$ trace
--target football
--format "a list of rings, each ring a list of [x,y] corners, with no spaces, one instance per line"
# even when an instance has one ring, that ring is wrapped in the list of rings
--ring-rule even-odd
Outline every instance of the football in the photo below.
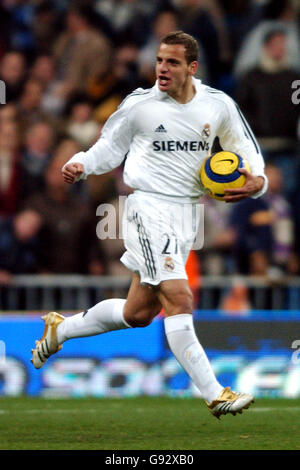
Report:
[[[222,201],[225,195],[225,190],[228,188],[241,188],[245,183],[246,177],[238,171],[238,168],[244,168],[250,172],[250,166],[246,159],[243,158],[237,154],[229,151],[220,151],[208,156],[204,161],[200,169],[200,179],[204,189],[207,194],[214,199]]]

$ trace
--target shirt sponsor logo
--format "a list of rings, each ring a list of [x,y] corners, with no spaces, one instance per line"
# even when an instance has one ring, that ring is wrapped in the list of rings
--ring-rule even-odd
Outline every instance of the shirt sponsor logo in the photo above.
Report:
[[[209,144],[208,142],[198,141],[178,141],[170,140],[168,141],[153,141],[153,150],[156,151],[181,151],[179,150],[186,151],[208,151],[209,149]]]

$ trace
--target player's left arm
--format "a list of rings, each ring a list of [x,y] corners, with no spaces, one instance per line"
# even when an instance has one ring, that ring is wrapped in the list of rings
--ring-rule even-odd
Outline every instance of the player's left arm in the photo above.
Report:
[[[251,129],[245,118],[241,112],[237,104],[228,96],[224,95],[224,101],[225,107],[222,122],[220,126],[218,135],[221,145],[224,150],[232,151],[238,154],[243,158],[247,159],[250,166],[251,172],[249,172],[245,169],[239,169],[240,173],[244,174],[246,178],[246,182],[242,188],[233,188],[226,190],[227,196],[223,197],[226,202],[237,202],[249,197],[253,198],[257,198],[261,196],[267,191],[268,181],[264,171],[264,161],[259,146]]]
[[[121,164],[129,150],[132,136],[128,118],[128,111],[124,106],[120,106],[109,118],[102,129],[101,135],[97,142],[87,150],[79,152],[72,156],[62,168],[62,172],[65,182],[69,183],[73,183],[81,179],[85,179],[89,174],[100,175],[108,172],[116,168]]]

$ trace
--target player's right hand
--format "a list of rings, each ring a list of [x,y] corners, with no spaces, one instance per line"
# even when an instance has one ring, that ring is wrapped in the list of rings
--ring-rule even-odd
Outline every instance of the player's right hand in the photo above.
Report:
[[[79,163],[69,163],[63,168],[62,173],[65,182],[71,184],[75,183],[79,177],[83,174],[84,170],[83,164]]]

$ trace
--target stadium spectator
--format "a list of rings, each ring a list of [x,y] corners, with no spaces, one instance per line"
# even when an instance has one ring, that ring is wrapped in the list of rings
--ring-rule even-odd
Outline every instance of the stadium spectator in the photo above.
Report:
[[[219,307],[222,311],[224,313],[232,315],[247,315],[251,310],[251,305],[249,297],[249,292],[247,287],[242,280],[238,279],[234,281],[232,287],[222,296]]]
[[[39,80],[33,79],[29,79],[25,84],[22,94],[18,102],[17,101],[19,119],[21,124],[22,129],[21,129],[24,134],[29,127],[39,121],[43,121],[51,123],[57,123],[49,114],[44,112],[41,107],[43,94],[43,86]]]
[[[294,252],[294,222],[292,216],[292,207],[282,193],[282,173],[280,168],[267,163],[265,170],[269,183],[268,192],[260,198],[256,205],[250,200],[231,208],[212,199],[205,200],[205,241],[203,253],[204,257],[203,269],[211,268],[208,274],[218,274],[235,272],[245,274],[262,275],[260,274],[275,275],[293,272],[296,254]],[[210,258],[211,237],[212,239],[212,257]]]
[[[273,218],[272,229],[274,242],[272,252],[272,265],[278,269],[280,274],[284,274],[293,271],[292,265],[295,259],[294,246],[295,225],[292,216],[292,208],[289,202],[282,193],[283,181],[282,171],[277,167],[271,164],[267,164],[265,170],[269,183],[268,191],[263,197],[268,203],[273,214]]]
[[[46,52],[50,52],[52,46],[57,38],[57,36],[61,30],[62,26],[62,15],[60,11],[52,0],[44,0],[40,2],[35,2],[34,14],[32,26],[33,36],[34,34],[35,48],[37,53]]]
[[[42,86],[44,91],[47,90],[48,87],[55,78],[55,61],[52,55],[44,53],[38,55],[35,59],[30,69],[29,76],[33,79],[39,81]]]
[[[175,9],[170,9],[166,10],[158,11],[153,21],[150,35],[144,46],[140,49],[139,58],[139,74],[151,83],[155,81],[156,52],[161,39],[170,32],[178,29],[178,15]]]
[[[86,149],[96,141],[99,133],[99,124],[94,120],[92,115],[93,111],[92,101],[85,95],[76,95],[69,105],[70,111],[67,118],[65,129],[66,135],[73,139],[84,149]]]
[[[291,209],[288,202],[281,193],[282,174],[279,168],[268,164],[265,171],[269,179],[269,189],[267,193],[255,201],[251,199],[244,201],[233,207],[229,222],[229,229],[233,237],[232,252],[233,258],[232,273],[262,277],[276,282],[277,278],[283,275],[294,275],[299,272],[299,257],[294,250],[293,235],[293,221],[291,217]],[[250,306],[255,309],[268,309],[272,308],[271,294],[272,288],[267,286],[259,288],[260,295],[256,295],[254,290],[245,286],[241,288],[234,285],[227,295],[223,298],[221,307],[227,311],[235,309],[241,313],[246,313]],[[284,297],[277,305],[277,308],[286,308]],[[280,291],[280,285],[276,289]],[[227,236],[225,231],[223,236]]]
[[[60,115],[64,109],[65,101],[60,95],[59,90],[60,86],[56,76],[56,65],[54,57],[50,54],[42,53],[35,58],[29,73],[30,79],[38,81],[42,86],[42,96],[40,106],[43,113],[56,117]]]
[[[245,37],[239,49],[234,61],[233,72],[236,78],[242,75],[259,64],[261,56],[261,51],[266,35],[273,31],[283,30],[287,36],[287,48],[286,63],[289,67],[300,71],[300,63],[299,59],[300,55],[299,28],[298,20],[299,10],[297,3],[290,0],[275,0],[270,2],[265,6],[264,19],[257,24]]]
[[[24,148],[21,157],[20,165],[21,169],[20,188],[23,200],[25,199],[35,192],[40,191],[44,185],[44,171],[51,158],[52,154],[51,153],[54,142],[54,133],[52,127],[46,122],[41,121],[31,125],[27,130],[25,134]]]
[[[139,61],[140,51],[138,47],[134,43],[130,42],[126,42],[115,49],[114,62],[114,74],[117,79],[118,83],[119,93],[121,92],[122,98],[126,96],[128,92],[129,92],[141,86],[146,88],[154,84],[148,80],[143,78],[140,74],[139,67]]]
[[[16,105],[12,103],[9,103],[4,106],[0,106],[0,125],[7,122],[11,123],[12,122],[17,122],[18,118],[17,114],[17,110]]]
[[[108,40],[102,32],[93,28],[90,22],[90,11],[89,7],[81,6],[75,4],[70,6],[66,14],[66,29],[60,36],[54,45],[54,55],[57,62],[58,70],[59,90],[62,98],[66,99],[73,91],[85,91],[88,81],[95,76],[104,76],[107,71],[112,59],[112,55],[111,46]]]
[[[267,276],[270,267],[272,262],[272,252],[274,241],[272,230],[272,225],[274,217],[269,205],[263,197],[258,199],[247,199],[234,206],[229,217],[229,230],[233,232],[233,236],[232,253],[234,258],[235,272],[239,274],[261,276]]]
[[[108,118],[116,109],[126,95],[133,90],[140,86],[147,88],[153,84],[147,80],[143,79],[139,76],[138,65],[138,58],[139,50],[135,43],[125,41],[122,45],[116,47],[114,51],[114,59],[112,65],[106,75],[97,77],[89,81],[87,92],[94,104],[94,116],[99,124],[104,124]]]
[[[291,102],[291,83],[298,78],[298,74],[287,65],[287,35],[279,29],[267,34],[264,40],[264,45],[262,49],[260,63],[253,69],[249,71],[239,80],[236,92],[236,98],[242,109],[262,148],[266,162],[270,162],[280,167],[283,172],[284,182],[283,189],[286,195],[291,196],[295,190],[298,183],[298,163],[296,154],[297,140],[297,126],[300,114],[298,108]]]
[[[42,111],[50,117],[60,117],[63,113],[68,99],[62,92],[62,82],[59,80],[57,70],[57,64],[53,55],[49,54],[41,54],[36,58],[30,71],[30,78],[39,81],[42,86],[43,92],[40,106]]]
[[[52,274],[77,273],[103,274],[103,266],[95,234],[96,218],[92,218],[91,209],[87,201],[81,202],[70,193],[61,176],[61,167],[70,154],[70,141],[62,141],[56,149],[50,162],[45,172],[45,189],[29,198],[25,203],[25,207],[37,211],[42,218],[42,227],[40,235],[39,266],[39,272]]]
[[[213,86],[218,86],[222,75],[228,68],[231,58],[231,51],[228,32],[226,27],[224,11],[219,0],[178,0],[179,7],[180,29],[194,36],[203,50],[204,58],[204,62],[207,67],[207,72],[209,84]]]
[[[0,285],[10,284],[12,274],[23,274],[36,272],[37,264],[38,237],[41,226],[42,219],[36,211],[30,210],[22,210],[12,217],[8,217],[0,220]]]
[[[26,72],[26,64],[24,56],[20,52],[16,51],[12,51],[4,54],[1,60],[0,65],[0,79],[4,81],[6,88],[6,101],[7,103],[18,100],[22,93],[24,85]]]
[[[19,148],[20,135],[17,123],[13,120],[4,120],[0,125],[0,218],[6,216],[13,215],[17,209],[20,195],[20,189]],[[5,108],[2,108],[2,114]]]
[[[220,0],[220,4],[222,5],[224,11],[227,30],[229,36],[230,44],[232,51],[232,59],[233,61],[237,53],[240,48],[245,36],[263,19],[264,13],[264,9],[263,2],[250,0]]]
[[[208,275],[220,275],[228,273],[230,270],[231,264],[231,252],[234,239],[233,231],[228,228],[228,221],[231,209],[230,205],[224,203],[213,199],[208,196],[205,196],[200,200],[204,202],[204,244],[201,253],[201,265],[203,274]]]
[[[159,9],[160,5],[159,0],[153,0],[150,2],[147,0],[96,0],[95,5],[95,10],[103,16],[109,23],[113,32],[114,40],[115,43],[120,43],[125,39],[133,41],[140,45],[144,43],[148,34],[149,24],[149,18]]]

